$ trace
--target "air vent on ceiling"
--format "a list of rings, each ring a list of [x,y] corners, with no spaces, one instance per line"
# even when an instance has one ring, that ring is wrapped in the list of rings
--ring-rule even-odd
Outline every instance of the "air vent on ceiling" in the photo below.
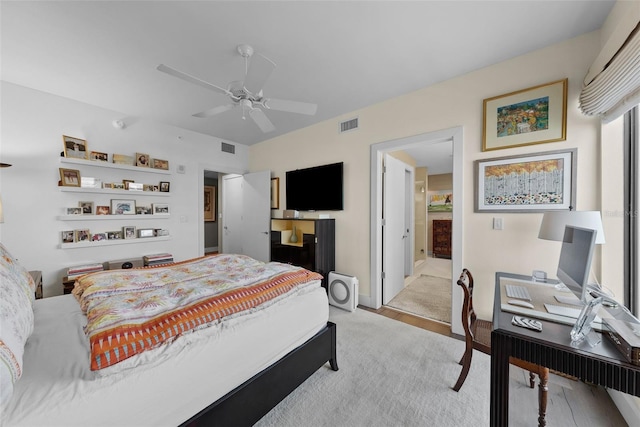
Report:
[[[235,154],[235,147],[234,145],[223,142],[221,142],[221,151],[224,152],[228,153]]]
[[[358,118],[352,118],[354,119],[347,120],[340,123],[340,133],[344,133],[345,132],[354,130],[358,128],[359,124],[358,122]]]

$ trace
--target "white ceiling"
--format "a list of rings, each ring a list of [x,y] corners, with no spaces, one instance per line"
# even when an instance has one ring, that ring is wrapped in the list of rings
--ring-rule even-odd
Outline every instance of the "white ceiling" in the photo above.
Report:
[[[122,118],[146,118],[239,143],[250,145],[368,106],[537,49],[600,28],[615,1],[393,1],[379,2],[169,1],[37,1],[1,2],[1,79],[122,113]],[[278,65],[264,87],[264,96],[318,104],[315,117],[276,111],[265,112],[277,129],[264,135],[250,119],[242,120],[239,108],[208,119],[194,118],[191,114],[229,103],[226,97],[155,70],[161,62],[221,87],[244,76],[245,65],[235,46],[246,42]]]

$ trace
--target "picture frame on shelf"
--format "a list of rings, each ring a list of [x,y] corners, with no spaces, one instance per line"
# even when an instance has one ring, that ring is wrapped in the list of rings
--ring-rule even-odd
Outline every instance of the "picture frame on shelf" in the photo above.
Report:
[[[271,209],[279,209],[279,177],[274,177],[276,178],[271,178]]]
[[[78,205],[82,210],[82,214],[85,215],[90,215],[94,214],[94,202],[90,201],[80,201],[79,200]]]
[[[576,189],[576,183],[577,149],[570,149],[478,160],[474,162],[475,187],[474,196],[474,212],[543,212],[551,210],[566,210],[575,209]],[[549,183],[553,183],[553,187],[549,188]]]
[[[115,164],[134,166],[135,164],[135,158],[132,156],[125,155],[121,154],[113,154],[112,158],[112,162]]]
[[[81,242],[90,241],[91,239],[91,234],[89,229],[80,229],[78,230],[74,230],[74,234],[75,242]]]
[[[136,227],[134,226],[124,226],[123,229],[122,234],[124,239],[132,239],[136,238]]]
[[[129,191],[143,191],[143,185],[142,183],[130,182],[128,188]]]
[[[112,189],[121,190],[125,190],[125,184],[123,183],[112,183]]]
[[[501,95],[483,100],[483,138],[482,151],[487,151],[566,140],[567,94],[568,79],[560,80]]]
[[[136,204],[135,200],[125,199],[111,199],[111,214],[116,215],[136,215]]]
[[[125,190],[129,190],[129,188],[130,184],[136,182],[133,180],[123,179],[122,181]]]
[[[135,165],[139,167],[150,167],[150,159],[148,154],[140,153],[136,153],[136,163]]]
[[[86,188],[100,188],[102,187],[102,183],[100,179],[92,177],[83,177],[85,176],[81,177],[81,187]]]
[[[96,206],[96,215],[109,215],[110,213],[110,207],[108,206]]]
[[[162,192],[170,192],[170,182],[162,181],[159,184],[159,191]]]
[[[204,222],[214,222],[216,219],[215,210],[216,212],[216,190],[215,186],[208,186],[204,185]]]
[[[143,238],[154,237],[155,231],[154,233],[154,229],[138,229],[138,236],[139,238]]]
[[[151,206],[138,206],[140,205],[136,206],[136,214],[139,215],[151,215],[153,212]]]
[[[97,161],[108,162],[108,153],[106,153],[95,151],[91,151],[89,157],[89,159],[93,161]]]
[[[61,232],[61,241],[63,244],[66,243],[74,243],[75,241],[75,231],[73,230],[66,230]]]
[[[69,215],[81,215],[83,214],[83,210],[82,207],[68,207],[70,208],[66,208],[66,214]]]
[[[106,233],[95,233],[94,235],[93,233],[91,240],[94,241],[102,241],[107,240],[107,238]]]
[[[83,159],[88,160],[87,141],[85,140],[65,135],[63,137],[64,157],[68,158]]]
[[[75,169],[59,168],[60,177],[62,186],[77,187],[81,187],[81,180],[80,171]]]
[[[123,233],[120,229],[120,231],[109,231],[105,234],[107,234],[107,240],[119,240],[123,238]]]
[[[169,169],[169,163],[167,160],[155,159],[156,158],[152,159],[152,168],[156,169],[167,170]]]
[[[153,215],[170,215],[169,205],[165,203],[153,203],[152,206],[153,211]]]

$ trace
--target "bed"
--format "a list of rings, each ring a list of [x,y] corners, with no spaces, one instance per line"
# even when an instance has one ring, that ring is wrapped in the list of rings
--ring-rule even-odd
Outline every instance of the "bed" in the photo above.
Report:
[[[263,264],[244,256],[226,255],[200,258],[170,266],[147,269],[93,273],[77,281],[74,294],[33,300],[33,285],[27,272],[19,266],[0,243],[2,258],[0,364],[2,403],[0,419],[3,426],[144,425],[252,425],[312,374],[328,362],[331,369],[336,370],[336,326],[328,321],[327,293],[320,285],[320,276],[299,268],[277,263]],[[138,332],[135,339],[126,344],[122,334],[106,339],[105,330],[113,331],[123,321],[116,312],[128,304],[148,314],[147,306],[152,306],[153,322],[141,314],[123,320],[127,328],[147,327],[152,335],[170,335],[169,330],[178,331],[165,343],[157,343]],[[162,306],[153,298],[137,298],[140,292],[155,295],[175,281],[181,284],[171,292],[194,316],[180,310],[181,322],[170,323]],[[199,286],[184,283],[203,280],[216,289],[213,296]],[[18,316],[15,305],[32,306],[31,315]],[[139,274],[149,280],[134,279],[127,284],[121,278]],[[219,307],[205,313],[202,308],[203,301]],[[18,338],[8,336],[8,331],[21,331]],[[21,338],[25,341],[22,355],[18,344]],[[22,300],[8,308],[8,300]],[[211,277],[204,273],[211,269],[216,270]],[[251,281],[252,276],[261,277],[256,283]],[[190,330],[182,330],[186,325],[193,325]],[[255,268],[265,272],[256,275]],[[140,350],[134,353],[132,343]],[[266,300],[267,293],[276,295]],[[242,300],[231,304],[233,298]]]

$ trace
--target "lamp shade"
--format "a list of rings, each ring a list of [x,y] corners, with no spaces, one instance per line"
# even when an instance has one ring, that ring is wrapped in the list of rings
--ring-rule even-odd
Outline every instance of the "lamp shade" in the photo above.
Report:
[[[541,239],[557,241],[562,241],[564,236],[565,228],[568,225],[589,229],[596,230],[596,244],[605,244],[605,238],[602,223],[600,211],[550,211],[544,213],[538,236]]]

